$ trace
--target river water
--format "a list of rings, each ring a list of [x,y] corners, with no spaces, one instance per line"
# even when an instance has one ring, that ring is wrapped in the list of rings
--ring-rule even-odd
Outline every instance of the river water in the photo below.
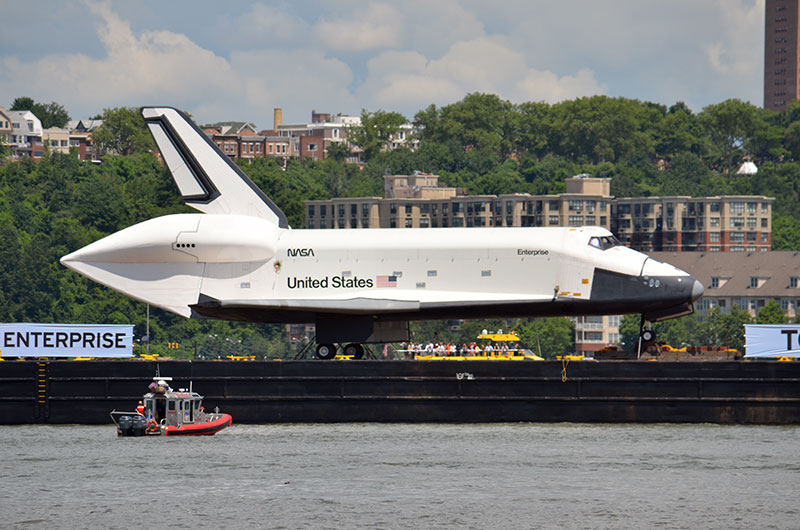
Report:
[[[212,437],[166,438],[118,438],[112,426],[0,426],[0,528],[158,528],[373,529],[418,528],[491,529],[676,528],[763,529],[800,527],[800,427],[688,425],[481,424],[472,425],[404,424],[235,425]]]

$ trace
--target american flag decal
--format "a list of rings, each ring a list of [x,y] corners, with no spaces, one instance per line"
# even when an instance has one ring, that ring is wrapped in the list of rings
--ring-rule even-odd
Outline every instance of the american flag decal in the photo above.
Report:
[[[389,275],[381,275],[376,277],[376,288],[392,288],[397,286],[397,276]]]

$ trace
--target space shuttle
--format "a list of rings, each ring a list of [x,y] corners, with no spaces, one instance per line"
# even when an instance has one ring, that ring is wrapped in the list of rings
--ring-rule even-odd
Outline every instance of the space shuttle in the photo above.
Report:
[[[60,258],[64,266],[125,295],[185,317],[264,323],[315,323],[318,358],[333,358],[338,347],[360,359],[365,343],[408,340],[409,320],[596,315],[641,313],[644,331],[647,323],[688,314],[704,291],[701,283],[687,273],[622,245],[609,231],[599,227],[519,227],[324,230],[291,228],[284,213],[182,111],[167,107],[144,107],[140,111],[186,204],[202,213],[164,215],[124,229]]]

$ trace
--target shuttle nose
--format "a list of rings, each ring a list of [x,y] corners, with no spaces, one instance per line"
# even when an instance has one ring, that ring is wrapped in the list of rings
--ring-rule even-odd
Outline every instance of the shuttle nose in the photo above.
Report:
[[[704,292],[704,286],[699,281],[695,279],[693,285],[692,284],[691,298],[693,302],[702,296]]]

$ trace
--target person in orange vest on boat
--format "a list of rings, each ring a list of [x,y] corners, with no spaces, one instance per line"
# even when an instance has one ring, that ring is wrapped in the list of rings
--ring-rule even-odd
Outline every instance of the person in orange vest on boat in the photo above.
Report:
[[[138,415],[144,416],[145,408],[142,402],[143,401],[139,401],[137,406],[136,408]]]

